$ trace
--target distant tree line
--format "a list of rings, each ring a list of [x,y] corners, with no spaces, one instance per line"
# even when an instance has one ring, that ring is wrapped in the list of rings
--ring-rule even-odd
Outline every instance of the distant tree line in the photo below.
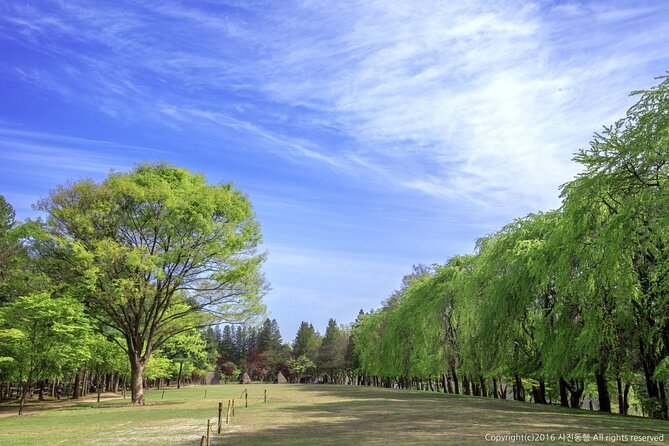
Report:
[[[227,380],[235,379],[245,372],[253,379],[273,382],[280,372],[290,383],[350,383],[353,377],[355,366],[353,360],[350,327],[338,325],[334,319],[330,319],[323,336],[311,324],[303,321],[300,326],[292,343],[283,343],[277,320],[266,319],[260,327],[250,325],[233,327],[229,325],[211,330],[209,335],[216,339],[220,356],[218,362],[220,371],[225,375]]]

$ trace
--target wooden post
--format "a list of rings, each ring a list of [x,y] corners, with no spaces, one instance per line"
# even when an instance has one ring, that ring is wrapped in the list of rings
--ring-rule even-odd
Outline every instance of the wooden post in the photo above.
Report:
[[[233,397],[232,402],[232,415],[234,418],[235,414],[235,400]]]
[[[245,394],[245,408],[249,407],[248,406],[248,390]]]
[[[226,415],[226,425],[230,424],[229,423],[230,414],[231,408],[231,400],[228,400],[228,405]]]
[[[222,423],[222,408],[223,404],[224,403],[220,402],[218,404],[218,418],[217,433],[219,434],[221,433]]]
[[[209,419],[208,418],[207,423],[206,442],[207,446],[210,446],[210,438],[211,424],[211,420]]]
[[[164,399],[165,390],[163,390],[161,398],[161,400]]]
[[[205,389],[204,398],[205,399],[206,399],[207,393],[207,389]]]
[[[201,438],[200,445],[201,446],[206,446],[206,436],[203,435]]]
[[[265,388],[264,393],[264,401],[266,404],[267,400],[267,391]]]

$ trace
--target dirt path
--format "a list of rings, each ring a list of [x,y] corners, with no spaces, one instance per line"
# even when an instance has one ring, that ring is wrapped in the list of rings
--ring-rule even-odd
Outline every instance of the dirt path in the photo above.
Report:
[[[75,400],[70,399],[69,401],[64,399],[60,400],[50,399],[44,401],[32,400],[27,401],[24,407],[24,415],[45,410],[54,409],[65,407],[75,406],[82,403],[89,403],[97,401],[97,394],[90,394]],[[0,419],[18,415],[18,403],[8,403],[10,404],[0,406]],[[101,401],[107,400],[119,399],[123,397],[113,392],[101,393]]]

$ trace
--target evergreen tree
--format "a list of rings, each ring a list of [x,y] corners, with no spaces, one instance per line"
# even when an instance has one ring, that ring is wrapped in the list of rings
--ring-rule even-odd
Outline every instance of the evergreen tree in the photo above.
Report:
[[[319,360],[318,365],[322,372],[329,376],[328,382],[338,382],[340,373],[345,369],[345,358],[348,342],[348,338],[346,334],[337,324],[335,319],[331,318],[328,323],[325,334],[319,349]]]
[[[239,355],[235,346],[233,333],[231,325],[225,325],[223,328],[220,341],[219,340],[218,350],[220,355],[224,357],[226,362],[230,361],[235,362],[239,360]]]
[[[303,321],[298,329],[295,340],[293,342],[293,357],[298,358],[303,355],[311,361],[315,363],[318,361],[318,353],[321,342],[321,336],[314,328],[312,324]]]

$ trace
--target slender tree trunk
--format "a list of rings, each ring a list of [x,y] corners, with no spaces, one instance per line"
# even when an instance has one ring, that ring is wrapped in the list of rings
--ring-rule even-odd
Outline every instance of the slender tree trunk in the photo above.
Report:
[[[618,397],[619,413],[621,414],[625,414],[624,399],[622,384],[620,376],[619,375],[616,379]]]
[[[570,394],[570,404],[572,408],[581,408],[581,399],[584,389],[584,385],[583,381],[579,380],[572,380],[569,386]]]
[[[452,364],[450,367],[450,374],[453,381],[453,391],[456,395],[460,393],[459,382],[455,367]]]
[[[658,381],[657,385],[658,385],[660,401],[661,405],[660,408],[660,418],[665,419],[669,419],[669,410],[665,388],[665,383],[662,381]]]
[[[97,380],[96,391],[97,389],[97,402],[99,403],[100,401],[102,389],[102,384],[100,381],[100,377],[98,377]]]
[[[522,381],[519,375],[515,375],[515,400],[520,401],[525,401],[524,389],[522,383]]]
[[[480,376],[480,392],[482,397],[486,397],[488,396],[487,391],[485,380],[486,379],[482,376]]]
[[[599,403],[599,411],[604,412],[611,412],[611,408],[610,397],[608,389],[608,386],[605,375],[603,371],[599,371],[595,376],[596,380],[598,393]]]
[[[474,377],[471,377],[471,386],[472,390],[471,394],[474,396],[481,396],[479,384],[475,381]]]
[[[463,394],[466,395],[470,395],[470,391],[468,375],[465,374],[463,377]]]
[[[24,408],[26,395],[29,384],[27,383],[22,383],[20,390],[20,395],[19,410],[18,415],[22,415]]]
[[[567,393],[567,384],[565,380],[561,377],[559,380],[560,402],[561,401],[560,405],[563,407],[569,407],[569,401]]]
[[[83,371],[81,368],[75,377],[74,388],[72,399],[76,399],[80,398],[81,394],[81,383]]]
[[[622,412],[626,415],[628,414],[629,406],[629,401],[628,399],[629,393],[631,386],[629,383],[626,383],[624,388],[623,397],[623,404],[624,412]]]
[[[180,389],[181,387],[182,375],[183,365],[183,361],[180,361],[180,365],[179,369],[177,385],[177,389]]]

